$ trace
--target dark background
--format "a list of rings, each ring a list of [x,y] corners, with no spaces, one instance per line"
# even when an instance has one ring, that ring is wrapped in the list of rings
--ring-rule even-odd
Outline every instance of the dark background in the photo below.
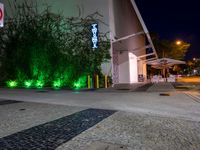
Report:
[[[198,0],[135,0],[136,3],[140,12],[149,31],[150,32],[155,32],[159,34],[161,39],[162,38],[176,41],[177,40],[182,40],[191,44],[191,46],[189,49],[188,53],[186,55],[185,59],[191,59],[195,57],[200,57],[200,5],[198,4]]]

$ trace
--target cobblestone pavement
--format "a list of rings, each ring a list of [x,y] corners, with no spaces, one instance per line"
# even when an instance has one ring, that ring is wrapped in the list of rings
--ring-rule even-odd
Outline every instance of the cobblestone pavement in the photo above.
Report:
[[[16,100],[21,101],[23,100],[50,103],[63,104],[61,105],[36,103],[28,102],[24,102],[0,105],[0,138],[5,140],[7,138],[8,142],[20,143],[27,146],[27,144],[23,144],[24,140],[31,147],[30,141],[37,145],[37,143],[34,137],[33,130],[28,129],[38,129],[38,133],[42,133],[43,130],[46,133],[52,131],[53,135],[57,136],[52,130],[64,132],[60,127],[59,123],[54,126],[47,126],[47,131],[37,127],[45,124],[87,109],[91,107],[96,108],[112,109],[121,110],[100,122],[82,133],[78,132],[73,139],[67,142],[66,143],[68,136],[60,134],[53,142],[53,148],[59,150],[96,150],[95,147],[99,150],[97,145],[108,148],[107,145],[114,147],[123,147],[123,150],[190,150],[200,150],[200,130],[199,103],[181,92],[175,93],[171,92],[169,96],[162,97],[157,93],[147,92],[109,93],[81,92],[74,93],[63,91],[43,93],[37,93],[33,91],[24,92],[24,90],[12,90],[8,91],[0,91],[1,98],[13,99],[11,97],[17,97]],[[46,141],[40,139],[41,135],[47,141],[51,140],[51,135],[46,137],[41,134],[37,134],[41,143]],[[23,131],[32,131],[27,134],[22,136]],[[0,149],[5,142],[0,143]],[[17,137],[17,139],[14,140],[13,137]],[[86,117],[86,122],[88,122]]]
[[[149,92],[164,92],[175,91],[174,87],[171,83],[167,82],[161,82],[159,83],[155,83],[146,90]]]
[[[86,108],[77,107],[73,107],[58,105],[45,104],[37,103],[31,103],[23,102],[21,103],[16,103],[5,105],[0,105],[0,138],[4,137],[17,132],[45,123],[65,116],[70,115],[76,112],[86,109]]]
[[[134,92],[144,92],[148,90],[152,85],[153,87],[153,83],[149,83],[147,84],[146,84],[137,88],[133,90],[130,91]]]
[[[113,114],[115,111],[108,110],[92,109],[86,109],[68,116],[49,122],[30,128],[2,138],[0,138],[0,150],[23,150],[21,149],[27,150],[32,149],[47,150],[53,150],[57,147],[71,139],[85,130],[91,127],[105,118]]]
[[[200,150],[200,122],[190,121],[180,119],[164,117],[147,115],[136,114],[124,112],[118,112],[101,122],[96,125],[58,148],[55,150],[86,150],[90,148],[95,142],[116,144],[121,145],[127,150]]]
[[[183,92],[185,93],[185,94],[189,96],[192,100],[200,104],[200,94],[197,92],[192,92],[194,91],[190,92],[192,91]]]
[[[114,92],[79,91],[60,90],[56,91],[49,90],[46,92],[37,92],[33,89],[28,90],[20,89],[14,89],[10,90],[6,89],[0,89],[0,98],[4,99],[8,99],[21,101],[32,102],[44,103],[65,105],[70,106],[84,107],[91,108],[107,109],[116,110],[127,111],[139,113],[149,113],[161,115],[171,117],[177,117],[191,119],[200,121],[200,103],[198,103],[191,98],[180,91],[180,92],[175,91],[169,92],[170,96],[160,96],[160,93],[169,93],[167,92],[129,92],[123,91],[118,93],[118,90]],[[154,88],[154,91],[158,90]],[[163,88],[165,87],[163,84]]]

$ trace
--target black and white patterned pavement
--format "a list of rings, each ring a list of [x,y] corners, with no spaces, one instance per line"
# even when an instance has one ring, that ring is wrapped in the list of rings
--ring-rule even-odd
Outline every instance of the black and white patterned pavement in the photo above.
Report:
[[[10,135],[2,138],[0,138],[0,150],[37,150],[35,149],[42,150],[53,150],[57,148],[59,146],[68,141],[82,132],[93,126],[111,115],[117,111],[108,110],[94,109],[87,109],[82,111],[81,111],[65,117],[36,126],[16,133]]]

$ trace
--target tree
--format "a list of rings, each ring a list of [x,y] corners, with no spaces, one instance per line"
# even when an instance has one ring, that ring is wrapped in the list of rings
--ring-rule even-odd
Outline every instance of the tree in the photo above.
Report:
[[[183,42],[179,45],[175,43],[177,42],[171,40],[161,39],[157,33],[151,33],[151,36],[155,47],[159,58],[166,57],[179,60],[183,60],[185,56],[186,52],[187,52],[190,45],[191,44],[181,41]]]
[[[91,74],[95,72],[101,72],[100,64],[110,59],[109,50],[109,40],[106,33],[99,33],[99,45],[98,49],[94,50],[91,47],[91,30],[90,32],[91,23],[97,23],[101,21],[98,13],[91,14],[85,18],[75,17],[66,18],[60,14],[51,13],[49,6],[43,12],[39,12],[37,8],[37,3],[29,3],[25,0],[19,4],[15,1],[13,3],[15,10],[14,14],[9,16],[5,23],[5,27],[0,30],[0,48],[3,52],[3,56],[1,60],[3,73],[0,73],[2,77],[4,73],[2,80],[17,80],[22,86],[25,82],[29,81],[34,83],[34,86],[38,86],[42,87],[44,85],[49,86],[52,84],[57,83],[57,85],[70,87],[77,86],[76,82],[81,83],[84,87],[87,74]]]
[[[193,75],[200,75],[200,59],[198,58],[193,58],[192,60],[188,60],[187,62],[187,66],[186,70],[188,74]]]

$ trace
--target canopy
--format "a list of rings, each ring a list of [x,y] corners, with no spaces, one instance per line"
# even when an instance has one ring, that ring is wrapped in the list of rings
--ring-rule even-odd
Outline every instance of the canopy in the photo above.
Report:
[[[157,59],[152,61],[147,62],[147,64],[151,65],[151,67],[158,69],[162,69],[169,68],[174,65],[179,64],[185,64],[185,61],[183,61],[167,58],[159,58],[161,59]]]

